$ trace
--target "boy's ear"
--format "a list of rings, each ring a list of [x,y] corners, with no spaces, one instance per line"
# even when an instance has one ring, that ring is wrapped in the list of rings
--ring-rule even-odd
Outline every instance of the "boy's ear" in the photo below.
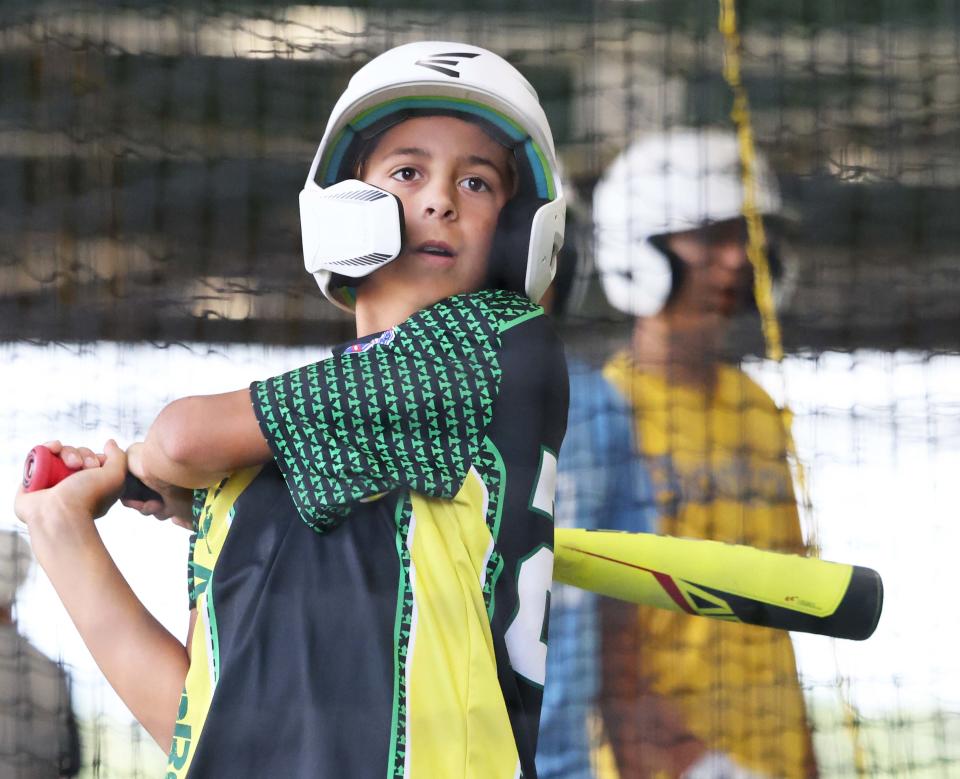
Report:
[[[522,294],[527,294],[525,288],[533,218],[537,211],[549,201],[535,198],[514,198],[506,203],[500,213],[488,263],[486,288],[510,290]]]

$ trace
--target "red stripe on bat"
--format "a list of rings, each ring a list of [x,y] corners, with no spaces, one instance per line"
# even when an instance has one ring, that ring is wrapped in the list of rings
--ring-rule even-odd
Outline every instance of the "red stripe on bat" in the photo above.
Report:
[[[674,581],[668,574],[622,560],[609,557],[574,547],[567,547],[579,553],[627,567],[651,573],[664,590],[679,607],[686,612],[693,615],[699,615],[699,613],[691,607]]]

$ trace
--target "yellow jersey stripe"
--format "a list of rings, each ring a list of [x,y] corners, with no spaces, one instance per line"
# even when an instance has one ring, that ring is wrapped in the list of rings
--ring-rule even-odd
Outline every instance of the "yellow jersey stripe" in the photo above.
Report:
[[[212,599],[212,574],[226,539],[234,505],[237,499],[261,470],[261,465],[234,473],[216,488],[209,491],[201,515],[200,526],[193,553],[194,570],[203,570],[205,579],[199,587],[196,605],[197,617],[190,646],[190,662],[175,729],[166,779],[182,779],[186,776],[210,706],[219,673],[219,656],[214,607]]]
[[[471,468],[458,495],[451,501],[427,498],[416,493],[412,495],[413,518],[409,540],[416,619],[408,657],[408,691],[407,776],[462,776],[466,779],[508,779],[515,775],[518,757],[508,714],[499,685],[492,635],[481,586],[492,537],[486,524],[487,494],[480,476]],[[437,674],[439,668],[458,671],[454,674]],[[418,740],[430,745],[418,750]]]

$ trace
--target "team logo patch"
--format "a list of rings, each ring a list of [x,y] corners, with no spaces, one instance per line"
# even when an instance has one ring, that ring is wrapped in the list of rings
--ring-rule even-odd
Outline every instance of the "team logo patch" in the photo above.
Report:
[[[376,336],[364,342],[351,345],[344,350],[344,354],[352,354],[365,352],[378,345],[386,345],[392,343],[395,337],[394,330],[395,329],[391,328]]]

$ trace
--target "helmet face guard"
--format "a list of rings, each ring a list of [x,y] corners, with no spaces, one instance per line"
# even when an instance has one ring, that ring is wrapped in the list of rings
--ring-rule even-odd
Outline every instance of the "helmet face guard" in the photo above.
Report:
[[[714,130],[677,130],[649,137],[632,144],[610,165],[594,191],[594,226],[597,264],[606,297],[613,307],[632,316],[651,316],[661,311],[676,291],[682,279],[682,263],[665,249],[666,236],[742,217],[744,201],[743,182],[738,145],[735,135]],[[757,157],[755,172],[757,209],[763,216],[776,216],[782,211],[778,186],[765,161]],[[783,275],[783,264],[771,263],[775,282]]]
[[[480,124],[494,139],[513,151],[519,176],[518,193],[504,208],[490,261],[490,286],[506,285],[537,302],[551,282],[556,269],[556,256],[563,242],[565,205],[549,124],[532,87],[516,69],[500,57],[482,48],[456,43],[426,42],[403,45],[380,55],[357,72],[333,110],[300,198],[305,267],[313,274],[326,297],[341,308],[353,309],[353,294],[347,279],[359,279],[398,257],[397,235],[402,240],[402,208],[388,208],[383,198],[341,195],[340,190],[324,195],[354,178],[362,154],[377,135],[413,116],[447,115]],[[517,272],[505,273],[502,264],[519,265]],[[377,189],[353,180],[350,187]],[[335,232],[340,237],[335,241],[328,240]],[[522,225],[516,214],[525,214]],[[382,220],[391,224],[372,226]]]
[[[327,272],[353,278],[361,277],[397,257],[401,251],[403,215],[399,199],[387,191],[355,179],[348,179],[323,189],[309,180],[301,192],[299,198],[301,216],[305,267],[310,273]]]

